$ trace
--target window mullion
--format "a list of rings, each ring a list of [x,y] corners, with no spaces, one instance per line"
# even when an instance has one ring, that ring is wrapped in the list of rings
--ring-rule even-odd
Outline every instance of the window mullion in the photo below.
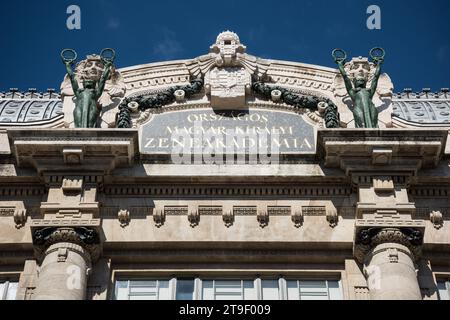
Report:
[[[255,284],[256,296],[257,300],[261,300],[263,299],[262,292],[262,281],[260,277],[258,277],[255,279],[254,286]]]
[[[177,281],[177,279],[175,277],[171,279],[169,285],[170,292],[170,296],[171,300],[176,300]]]
[[[278,282],[279,286],[279,299],[282,300],[287,300],[287,284],[286,280],[282,277],[280,277]]]

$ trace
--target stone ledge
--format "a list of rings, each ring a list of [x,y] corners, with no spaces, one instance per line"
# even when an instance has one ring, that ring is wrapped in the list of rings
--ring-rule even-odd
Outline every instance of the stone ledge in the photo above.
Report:
[[[318,131],[318,155],[325,160],[325,167],[339,167],[348,174],[355,171],[368,172],[376,172],[382,170],[392,170],[391,166],[395,166],[394,170],[409,171],[416,175],[418,170],[437,166],[443,156],[448,136],[448,130],[400,129],[349,129],[345,130],[339,129],[323,129]]]
[[[138,151],[138,130],[89,129],[55,129],[51,130],[43,129],[8,129],[7,131],[12,151],[19,167],[33,167],[40,172],[76,170],[86,172],[110,172],[118,167],[133,165],[135,156]]]

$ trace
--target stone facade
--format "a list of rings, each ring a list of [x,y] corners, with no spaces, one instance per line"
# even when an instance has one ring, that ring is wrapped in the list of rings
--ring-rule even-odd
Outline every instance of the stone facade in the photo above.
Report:
[[[374,101],[380,112],[380,129],[353,129],[351,107],[343,89],[338,70],[300,63],[262,59],[249,55],[236,33],[226,32],[220,35],[208,54],[194,59],[149,64],[115,70],[102,98],[103,114],[98,129],[73,129],[73,100],[64,80],[61,95],[13,92],[0,95],[0,278],[18,281],[17,299],[115,299],[115,280],[125,277],[260,277],[279,277],[305,279],[338,279],[343,299],[438,299],[438,282],[450,279],[450,163],[448,143],[449,126],[446,115],[450,100],[446,89],[438,94],[393,94],[391,77],[383,75]],[[217,145],[217,135],[243,134],[248,138],[260,137],[262,130],[278,153],[251,162],[251,157],[224,162],[214,154],[198,158],[195,131],[200,126],[202,139],[212,131]],[[123,98],[150,97],[175,87],[173,103],[143,110],[136,101],[130,104],[132,129],[115,128],[115,117]],[[322,101],[318,108],[299,108],[287,103],[280,89],[272,90],[270,100],[255,93],[251,86],[257,81],[271,87],[282,88],[307,101]],[[341,128],[327,130],[324,109],[331,102],[337,106]],[[174,157],[174,147],[187,147],[178,139],[192,135],[188,158]],[[355,58],[347,66],[351,71],[372,70],[365,58]],[[201,91],[191,95],[180,88],[189,84],[192,79],[202,79],[204,86]]]

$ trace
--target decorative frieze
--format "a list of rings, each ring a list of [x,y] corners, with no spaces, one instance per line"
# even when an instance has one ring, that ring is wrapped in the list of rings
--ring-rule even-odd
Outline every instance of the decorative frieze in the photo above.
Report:
[[[287,206],[269,206],[267,209],[268,215],[271,216],[290,216],[292,211],[291,207]]]
[[[184,215],[188,215],[188,206],[165,206],[164,209],[164,213],[166,216],[169,215],[180,216]]]
[[[144,186],[129,185],[113,186],[108,185],[104,189],[105,194],[111,196],[136,196],[143,195],[156,197],[161,196],[181,197],[192,196],[197,197],[202,196],[207,197],[216,196],[233,198],[237,196],[248,196],[260,198],[262,196],[269,196],[304,197],[312,198],[319,197],[347,197],[352,194],[352,188],[349,186],[331,186],[327,185],[323,186],[289,187],[284,186],[280,187],[269,187],[241,186],[237,187],[217,186],[203,186],[205,187],[194,186],[160,185],[156,186],[152,185]]]
[[[326,216],[327,212],[326,207],[324,206],[303,206],[302,209],[303,215],[306,216]]]
[[[12,207],[8,208],[0,208],[0,217],[9,217],[14,216],[15,210],[16,210],[15,207]]]
[[[257,206],[235,206],[233,209],[234,215],[237,216],[246,216],[257,215]]]
[[[208,215],[212,216],[221,215],[223,214],[223,210],[222,206],[199,206],[198,211],[200,216],[201,215]]]

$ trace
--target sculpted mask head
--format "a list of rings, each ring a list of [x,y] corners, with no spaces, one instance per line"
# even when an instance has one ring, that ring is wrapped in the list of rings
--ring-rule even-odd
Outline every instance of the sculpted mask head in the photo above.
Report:
[[[91,55],[86,57],[88,58],[87,59],[79,63],[76,69],[77,73],[80,75],[83,80],[88,80],[99,81],[104,69],[104,65],[99,55]]]

